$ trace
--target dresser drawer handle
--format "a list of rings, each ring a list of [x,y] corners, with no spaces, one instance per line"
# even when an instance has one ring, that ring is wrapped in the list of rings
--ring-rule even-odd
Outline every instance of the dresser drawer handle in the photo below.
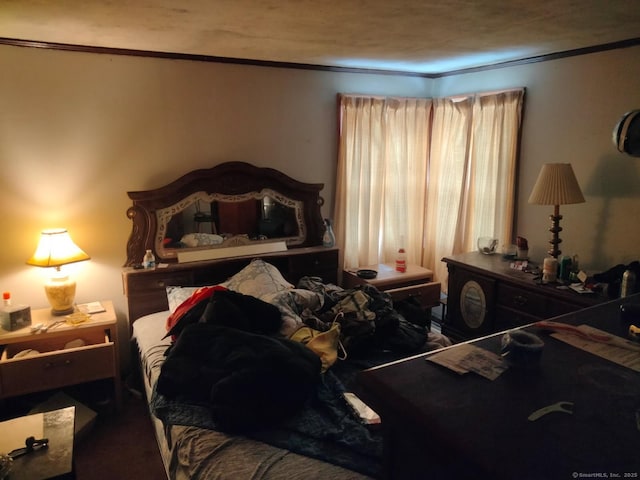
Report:
[[[47,369],[59,366],[67,366],[72,364],[72,360],[67,359],[62,362],[48,362],[44,364],[44,368]]]
[[[516,295],[515,297],[514,295],[513,302],[514,304],[521,307],[527,305],[528,301],[527,297],[520,295]]]
[[[162,280],[160,280],[157,282],[157,286],[163,288],[166,286],[165,282]]]

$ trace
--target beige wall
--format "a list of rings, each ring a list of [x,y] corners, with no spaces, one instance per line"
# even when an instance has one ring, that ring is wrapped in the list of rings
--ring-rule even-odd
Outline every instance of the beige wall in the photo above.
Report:
[[[79,302],[109,298],[114,300],[124,334],[127,325],[120,276],[130,224],[125,215],[129,202],[126,191],[156,188],[195,168],[202,168],[232,160],[274,167],[301,181],[326,183],[324,215],[331,215],[336,161],[336,96],[338,92],[417,96],[443,95],[521,86],[527,87],[518,213],[518,233],[529,239],[533,258],[541,259],[547,249],[549,208],[525,203],[542,162],[572,162],[588,202],[563,208],[563,251],[580,254],[584,268],[595,271],[640,257],[639,181],[640,160],[618,154],[611,144],[611,130],[624,111],[640,107],[640,47],[433,80],[411,77],[310,71],[117,56],[0,46],[0,216],[4,233],[0,257],[0,290],[11,290],[15,301],[37,308],[47,306],[42,287],[42,272],[23,263],[33,253],[41,228],[66,226],[78,244],[92,256],[92,260],[76,266]]]
[[[33,308],[47,307],[41,269],[26,266],[24,262],[33,252],[42,228],[66,226],[76,242],[92,256],[92,260],[74,266],[78,283],[77,302],[113,298],[125,334],[126,315],[120,275],[131,225],[125,214],[130,204],[126,191],[156,188],[193,169],[209,167],[225,161],[241,161],[276,168],[299,180],[326,184],[324,215],[331,216],[337,151],[336,93],[340,92],[427,96],[432,82],[418,77],[351,74],[93,54],[0,46],[0,216],[4,233],[0,257],[0,291],[10,290],[15,302],[30,304]]]

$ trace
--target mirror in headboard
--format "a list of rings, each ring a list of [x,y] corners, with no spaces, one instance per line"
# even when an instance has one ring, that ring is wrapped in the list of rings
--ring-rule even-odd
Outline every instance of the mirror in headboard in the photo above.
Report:
[[[320,192],[324,185],[299,182],[274,169],[254,166],[243,162],[226,162],[208,169],[195,170],[162,187],[153,190],[128,192],[133,204],[126,213],[133,223],[127,246],[127,260],[125,266],[132,266],[140,263],[146,249],[151,249],[159,262],[176,262],[178,251],[216,248],[260,242],[285,241],[288,247],[301,247],[321,245],[324,227],[320,209],[323,202]]]

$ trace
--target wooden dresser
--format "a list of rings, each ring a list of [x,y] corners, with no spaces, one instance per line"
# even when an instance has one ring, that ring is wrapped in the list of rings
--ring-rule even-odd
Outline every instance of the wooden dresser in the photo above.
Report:
[[[536,281],[536,274],[510,268],[511,261],[505,259],[500,255],[485,255],[478,252],[470,252],[443,258],[447,265],[449,274],[448,285],[448,310],[442,326],[442,333],[457,341],[469,339],[534,322],[540,319],[554,317],[600,303],[609,299],[596,294],[580,294],[571,290],[558,288],[559,284],[542,284]]]
[[[148,312],[156,312],[168,309],[166,286],[199,286],[219,283],[234,275],[247,265],[257,256],[244,256],[215,260],[184,263],[172,263],[164,267],[159,266],[151,270],[136,269],[129,267],[123,271],[123,289],[126,296],[130,323]],[[275,266],[287,280],[295,285],[302,276],[316,276],[322,278],[323,282],[338,284],[338,248],[313,247],[291,248],[288,251],[258,255],[265,261]]]

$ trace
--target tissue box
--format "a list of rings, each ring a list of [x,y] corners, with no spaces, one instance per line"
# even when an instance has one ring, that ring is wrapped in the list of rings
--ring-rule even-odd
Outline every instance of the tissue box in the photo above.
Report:
[[[4,330],[11,331],[20,329],[32,325],[30,306],[12,306],[10,307],[6,307],[0,310],[0,324]]]

